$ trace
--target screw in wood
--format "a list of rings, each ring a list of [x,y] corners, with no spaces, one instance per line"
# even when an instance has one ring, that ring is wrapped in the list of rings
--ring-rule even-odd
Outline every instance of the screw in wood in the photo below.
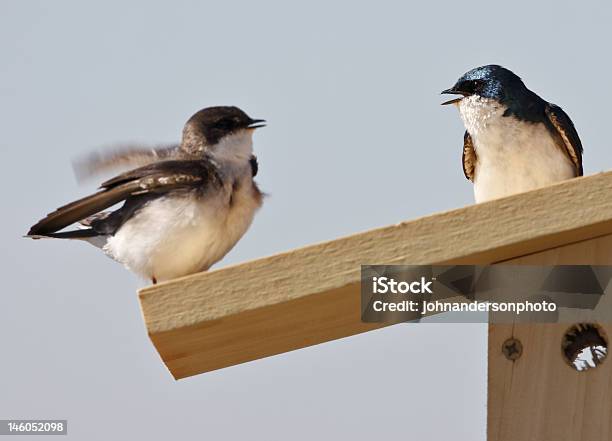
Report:
[[[522,355],[523,349],[522,343],[517,338],[511,337],[504,341],[502,345],[502,351],[505,356],[508,360],[513,361],[517,360]]]

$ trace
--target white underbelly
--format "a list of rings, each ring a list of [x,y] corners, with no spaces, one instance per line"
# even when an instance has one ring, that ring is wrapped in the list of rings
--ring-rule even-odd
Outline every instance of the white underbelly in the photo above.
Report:
[[[234,195],[233,202],[230,207],[228,193],[220,192],[214,197],[201,198],[193,194],[170,196],[152,200],[121,227],[114,236],[110,237],[104,249],[110,256],[141,276],[160,281],[174,278],[205,270],[224,257],[244,234],[253,220],[255,212],[261,204],[258,198],[254,198],[250,183]]]
[[[574,177],[576,172],[574,166],[568,156],[556,143],[548,129],[542,122],[534,123],[520,120],[514,116],[504,116],[508,108],[493,99],[471,96],[460,100],[459,110],[466,128],[472,139],[477,157],[474,178],[474,190],[476,202],[481,202],[535,189]]]
[[[534,124],[529,133],[519,133],[515,131],[506,132],[503,136],[485,136],[475,140],[475,147],[477,158],[474,181],[475,202],[481,202],[546,186],[575,176],[575,169],[569,158],[556,144],[546,128],[543,124]]]

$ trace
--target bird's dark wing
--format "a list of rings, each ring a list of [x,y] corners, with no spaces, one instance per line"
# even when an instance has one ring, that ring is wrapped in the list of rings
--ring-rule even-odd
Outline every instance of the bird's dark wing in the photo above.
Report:
[[[548,122],[547,126],[555,138],[558,145],[568,156],[576,170],[576,176],[583,176],[582,158],[583,148],[580,139],[572,121],[566,113],[558,106],[551,103],[548,103],[545,109],[546,114],[548,118]]]
[[[117,147],[111,150],[94,152],[73,162],[73,167],[76,177],[79,182],[86,180],[94,176],[110,172],[116,172],[131,168],[141,167],[158,161],[174,159],[178,151],[178,145],[173,145],[154,147],[150,147],[131,145]]]
[[[466,178],[473,182],[474,178],[475,168],[477,160],[476,152],[475,152],[472,139],[469,133],[466,131],[464,135],[464,142],[462,160],[463,166],[463,170]]]
[[[258,161],[256,156],[254,155],[252,155],[249,161],[251,168],[251,172],[252,177],[255,177],[257,175],[259,166],[258,165]]]
[[[78,221],[83,220],[125,199],[128,211],[136,198],[141,200],[149,196],[158,196],[172,190],[179,189],[202,188],[221,185],[221,181],[217,167],[210,161],[204,160],[172,160],[155,163],[126,172],[103,183],[100,191],[59,208],[31,227],[28,235],[44,235],[58,231]]]

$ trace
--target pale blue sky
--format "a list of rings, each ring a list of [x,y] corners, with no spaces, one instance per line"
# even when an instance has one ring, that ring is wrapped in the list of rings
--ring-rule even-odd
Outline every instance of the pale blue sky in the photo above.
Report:
[[[401,436],[421,440],[485,440],[486,326],[435,324],[401,325],[175,382],[170,377],[150,343],[141,320],[135,291],[143,283],[90,246],[58,241],[30,241],[20,238],[33,222],[52,209],[95,188],[75,184],[70,160],[99,147],[127,141],[160,143],[177,141],[184,121],[197,110],[208,105],[233,104],[270,123],[254,137],[260,164],[259,184],[270,195],[247,235],[217,267],[472,203],[471,185],[464,179],[460,163],[463,128],[455,109],[439,107],[441,90],[452,85],[463,72],[480,64],[499,63],[515,71],[539,95],[564,107],[574,121],[585,146],[585,173],[609,169],[612,159],[607,139],[612,65],[609,60],[611,7],[564,2],[334,2],[154,2],[0,1],[0,113],[3,160],[3,252],[0,257],[4,290],[0,298],[0,418],[68,418],[70,440],[140,439],[252,439],[256,440],[369,439]]]

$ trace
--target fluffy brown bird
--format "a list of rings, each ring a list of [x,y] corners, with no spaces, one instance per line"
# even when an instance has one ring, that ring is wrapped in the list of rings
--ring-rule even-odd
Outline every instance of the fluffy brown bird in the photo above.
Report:
[[[237,107],[222,106],[205,108],[194,114],[185,124],[181,145],[153,149],[131,148],[103,156],[91,157],[78,167],[82,175],[108,170],[117,166],[139,166],[102,183],[99,192],[73,202],[57,209],[31,227],[28,236],[34,238],[43,237],[84,240],[100,248],[108,255],[139,275],[150,279],[153,283],[205,270],[225,256],[246,232],[262,202],[262,194],[253,179],[258,169],[253,150],[252,136],[255,129],[264,126],[264,120],[253,119]],[[59,231],[74,223],[80,223],[80,228],[69,231]],[[102,211],[121,202],[123,206],[113,211]]]

